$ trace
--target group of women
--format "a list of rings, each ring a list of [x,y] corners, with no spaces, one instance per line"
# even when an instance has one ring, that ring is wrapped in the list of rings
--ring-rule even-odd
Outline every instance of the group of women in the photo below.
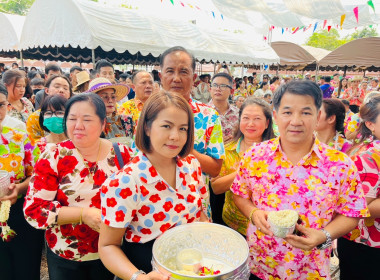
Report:
[[[52,76],[46,84],[46,96],[39,112],[35,112],[22,97],[25,90],[24,76],[15,70],[9,70],[3,79],[4,86],[0,84],[0,169],[10,172],[12,183],[9,188],[9,194],[0,201],[10,200],[12,204],[8,225],[18,233],[10,242],[0,241],[0,265],[4,279],[39,279],[41,254],[45,235],[50,279],[113,279],[114,275],[121,279],[169,279],[169,275],[163,275],[151,270],[152,246],[155,239],[167,230],[175,226],[196,221],[208,222],[201,202],[208,195],[199,162],[190,154],[194,140],[194,121],[192,111],[187,101],[178,95],[162,91],[151,96],[144,105],[136,130],[135,143],[139,151],[134,155],[126,143],[117,143],[117,139],[131,138],[134,124],[128,116],[117,115],[116,104],[128,91],[127,86],[115,85],[102,78],[94,79],[89,86],[89,92],[72,95],[70,80],[62,76]],[[338,247],[342,276],[358,275],[358,259],[351,258],[352,254],[360,254],[360,265],[366,265],[369,276],[379,252],[380,222],[379,202],[380,134],[380,97],[375,96],[363,104],[360,110],[361,121],[359,129],[360,140],[352,145],[343,136],[343,125],[346,115],[345,109],[341,101],[334,99],[324,99],[316,135],[321,141],[352,156],[358,168],[372,217],[362,220],[351,234],[339,240]],[[249,221],[236,207],[229,189],[235,177],[237,166],[245,153],[252,145],[276,137],[273,129],[272,110],[269,104],[260,98],[250,97],[240,106],[239,121],[233,140],[225,145],[226,157],[219,176],[212,179],[211,186],[215,194],[226,193],[223,215],[224,222],[230,227],[245,235]],[[1,126],[7,113],[27,123],[29,135],[17,129]]]

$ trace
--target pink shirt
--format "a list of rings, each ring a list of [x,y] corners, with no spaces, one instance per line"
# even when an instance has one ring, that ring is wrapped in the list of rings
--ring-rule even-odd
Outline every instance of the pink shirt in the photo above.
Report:
[[[295,166],[287,159],[280,146],[280,137],[256,145],[246,152],[240,164],[236,178],[231,188],[232,192],[244,198],[250,198],[258,208],[269,211],[293,209],[298,212],[304,226],[319,229],[325,227],[333,218],[334,212],[350,217],[368,217],[368,211],[362,188],[355,165],[348,156],[321,143],[317,138],[311,150]],[[257,230],[250,222],[247,233],[247,240],[250,247],[250,258],[251,272],[262,279],[330,279],[329,264],[331,249],[323,250],[314,249],[308,252],[293,247],[281,238],[266,236]]]

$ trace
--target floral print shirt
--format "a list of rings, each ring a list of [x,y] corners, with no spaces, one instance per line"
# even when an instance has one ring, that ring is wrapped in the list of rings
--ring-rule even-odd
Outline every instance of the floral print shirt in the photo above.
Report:
[[[240,96],[247,97],[247,96],[248,93],[246,89],[242,89],[238,88],[240,89],[235,89],[234,94],[232,95],[236,96]]]
[[[33,167],[39,156],[40,150],[36,147],[32,145],[26,133],[19,130],[6,127],[2,127],[2,130],[0,136],[0,170],[4,170],[10,173],[11,181],[13,183],[21,183],[27,177],[31,176],[33,171]]]
[[[238,125],[239,119],[239,109],[236,107],[232,105],[228,105],[229,107],[225,113],[224,114],[220,114],[220,113],[215,106],[211,100],[208,104],[211,108],[215,109],[219,114],[220,119],[222,128],[223,136],[224,140],[227,137],[232,137],[235,130]]]
[[[353,93],[353,89],[351,88],[347,88],[341,96],[340,98],[342,99],[346,99],[350,97]],[[353,98],[349,100],[350,105],[354,105],[361,106],[362,102],[360,102],[358,98]],[[362,89],[358,88],[359,96],[362,99],[364,99],[366,94],[366,92]]]
[[[306,155],[295,165],[289,161],[281,148],[279,137],[253,146],[245,154],[240,164],[237,176],[231,188],[232,192],[244,198],[249,199],[259,208],[268,211],[292,209],[298,212],[304,226],[319,229],[324,227],[333,219],[335,212],[350,217],[368,217],[369,214],[356,166],[348,156],[320,142],[316,139],[310,152]],[[315,248],[307,252],[293,247],[281,238],[265,236],[250,222],[247,233],[247,240],[250,247],[250,258],[251,272],[262,279],[330,279],[329,262],[331,249],[319,250]]]
[[[33,144],[42,137],[44,137],[46,133],[39,123],[39,119],[41,110],[39,109],[31,114],[28,118],[26,124],[26,128],[30,139]]]
[[[105,131],[104,131],[106,139],[108,139],[120,137],[126,137],[132,139],[133,135],[133,122],[132,118],[128,115],[120,115],[115,113],[111,116],[106,118],[106,122]]]
[[[128,242],[145,243],[154,239],[170,228],[195,221],[199,221],[202,209],[202,205],[201,200],[207,196],[207,190],[202,178],[202,174],[199,162],[193,156],[189,156],[183,159],[177,158],[176,177],[176,184],[175,188],[167,184],[147,158],[142,152],[138,152],[137,156],[127,165],[123,169],[109,177],[103,186],[101,191],[102,219],[105,224],[117,228],[126,228],[125,238]]]
[[[357,166],[360,177],[362,183],[365,196],[371,198],[380,199],[380,140],[376,140],[368,144],[362,144],[352,158]],[[348,239],[369,246],[376,248],[380,248],[380,218],[369,218],[365,219],[360,219],[357,227],[352,232],[345,236]]]
[[[64,206],[74,207],[95,208],[100,209],[100,189],[107,177],[120,169],[113,147],[105,159],[98,162],[84,162],[83,158],[70,140],[56,144],[48,144],[44,152],[36,163],[34,173],[31,179],[24,206],[24,213],[27,221],[34,227],[40,229],[46,229],[45,235],[48,246],[54,253],[66,259],[76,261],[87,261],[99,258],[98,251],[98,243],[99,233],[91,229],[88,225],[79,223],[71,224],[58,225],[57,220],[60,208]],[[130,162],[130,149],[123,145],[119,144],[120,151],[125,163]],[[93,176],[93,182],[90,181]]]
[[[360,123],[360,114],[358,113],[356,114],[354,114],[350,117],[348,117],[347,122],[347,126],[345,126],[345,133],[350,132],[354,132],[358,130]]]
[[[24,97],[20,99],[20,101],[23,105],[23,109],[20,112],[14,107],[10,104],[8,106],[7,110],[8,110],[7,114],[22,121],[22,122],[26,123],[29,116],[34,112],[34,109],[33,104],[26,98]]]
[[[121,115],[128,115],[132,117],[134,128],[133,128],[135,133],[135,128],[136,130],[138,120],[143,107],[143,103],[139,100],[135,98],[130,100],[129,100],[122,104],[118,109],[118,114]]]

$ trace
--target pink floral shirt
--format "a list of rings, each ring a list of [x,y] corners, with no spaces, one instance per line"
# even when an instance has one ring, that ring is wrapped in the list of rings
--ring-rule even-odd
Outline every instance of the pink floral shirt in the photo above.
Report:
[[[98,245],[99,233],[91,229],[88,225],[79,223],[58,225],[57,220],[60,208],[64,206],[81,207],[92,207],[100,209],[100,189],[107,177],[120,169],[113,147],[105,159],[98,162],[87,162],[87,167],[84,163],[83,159],[71,141],[67,140],[58,144],[50,144],[46,145],[45,151],[35,165],[34,173],[31,179],[24,206],[24,212],[26,220],[34,227],[40,229],[46,229],[45,235],[48,246],[54,253],[66,259],[76,261],[86,261],[99,259],[98,250]],[[119,144],[119,148],[124,162],[129,163],[131,150],[123,145]],[[91,170],[93,173],[93,182],[91,182]]]
[[[244,198],[250,199],[258,208],[269,211],[293,209],[298,212],[304,226],[319,229],[324,228],[333,218],[335,212],[350,217],[368,217],[368,211],[356,167],[348,156],[321,143],[316,139],[311,151],[306,155],[295,166],[291,163],[283,152],[280,145],[280,137],[256,145],[246,152],[240,164],[236,178],[231,188],[232,192]],[[314,249],[307,252],[293,247],[281,238],[265,236],[250,222],[247,233],[247,240],[250,247],[250,258],[251,272],[262,279],[330,279],[329,264],[331,249],[323,250]]]

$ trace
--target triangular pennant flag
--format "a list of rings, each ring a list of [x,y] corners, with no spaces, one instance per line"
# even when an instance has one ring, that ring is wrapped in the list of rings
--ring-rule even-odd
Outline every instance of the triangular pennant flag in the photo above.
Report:
[[[299,29],[299,27],[297,27],[293,32],[292,34],[295,34]]]
[[[212,14],[215,19],[215,14],[213,10],[212,13]]]
[[[316,28],[317,28],[318,22],[316,22],[314,26],[313,33],[315,32]]]
[[[185,7],[185,4],[182,2],[179,3],[184,7]]]
[[[295,30],[294,26],[291,30],[294,31]]]
[[[267,38],[268,37],[264,36],[264,40],[267,40]]]
[[[194,7],[190,4],[187,5],[191,8],[192,8]]]
[[[224,19],[223,14],[221,14],[221,17],[223,21]]]
[[[194,6],[199,10],[201,10],[198,6]]]
[[[173,5],[174,5],[174,0],[170,0]]]
[[[324,20],[323,26],[323,30],[326,26],[327,22],[327,20]]]
[[[331,26],[328,26],[327,29],[329,33],[331,29]]]
[[[358,24],[358,7],[356,7],[353,9],[354,15],[355,13],[355,17],[356,19]]]
[[[342,26],[344,22],[346,16],[344,13],[341,17],[340,24],[340,26]]]
[[[374,27],[372,26],[374,25],[369,25],[370,28]]]
[[[282,28],[282,35],[284,32],[284,28]]]
[[[371,8],[372,6],[372,8],[375,13],[375,8],[372,0],[368,0],[370,1],[367,1],[367,3]]]

